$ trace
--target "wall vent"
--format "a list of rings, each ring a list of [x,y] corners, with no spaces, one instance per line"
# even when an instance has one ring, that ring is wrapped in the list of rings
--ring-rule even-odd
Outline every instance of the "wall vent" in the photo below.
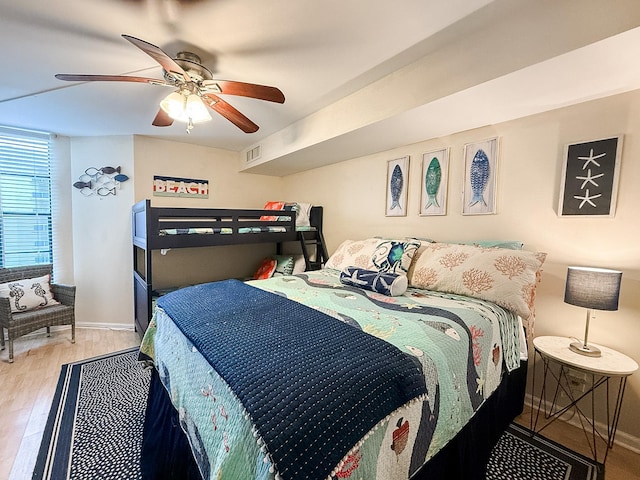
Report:
[[[254,147],[247,151],[246,156],[246,163],[249,163],[258,160],[261,156],[261,145],[258,145]]]

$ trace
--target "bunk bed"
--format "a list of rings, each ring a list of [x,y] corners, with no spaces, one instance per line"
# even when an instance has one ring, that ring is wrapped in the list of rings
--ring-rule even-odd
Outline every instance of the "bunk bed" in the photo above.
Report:
[[[319,206],[312,206],[309,217],[309,226],[305,228],[296,227],[296,212],[250,209],[223,209],[201,208],[152,207],[149,198],[132,205],[132,226],[135,326],[137,332],[142,336],[146,330],[153,313],[154,300],[161,293],[153,288],[153,272],[152,251],[156,250],[264,243],[277,243],[279,253],[284,242],[299,241],[302,247],[308,269],[320,268],[322,260],[326,258],[326,249],[322,235],[322,225],[323,209]],[[314,242],[319,254],[306,249],[308,242]],[[315,258],[320,259],[320,263],[314,263]]]
[[[532,327],[533,299],[545,254],[505,253],[473,246],[439,259],[451,246],[430,243],[417,261],[403,267],[409,284],[405,291],[391,294],[352,285],[343,277],[351,267],[338,271],[341,264],[363,261],[366,241],[338,248],[322,270],[244,283],[232,280],[192,286],[162,297],[141,348],[140,358],[154,365],[144,430],[141,463],[143,479],[236,479],[277,480],[362,478],[366,480],[447,479],[483,479],[491,449],[506,427],[522,410],[526,383],[527,351],[525,327]],[[456,262],[474,255],[481,265],[496,265],[501,285],[494,299],[448,291],[434,280],[432,269],[452,281]],[[369,245],[395,244],[410,245],[414,241],[373,238]],[[529,294],[520,297],[525,286]]]

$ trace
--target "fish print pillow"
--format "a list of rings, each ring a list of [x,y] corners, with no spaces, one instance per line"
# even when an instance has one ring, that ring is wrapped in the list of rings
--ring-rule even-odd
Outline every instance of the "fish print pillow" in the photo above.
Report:
[[[12,313],[20,313],[51,305],[60,304],[54,298],[50,286],[50,274],[41,277],[12,281],[0,285],[0,297],[8,298],[10,303]]]
[[[345,240],[325,264],[325,268],[340,270],[353,266],[368,270],[406,275],[408,271],[415,253],[422,243],[415,239],[397,239],[369,238],[361,241]]]
[[[440,243],[431,243],[425,245],[416,256],[409,278],[409,285],[413,287],[464,295],[491,301],[513,312],[521,317],[529,331],[533,333],[535,289],[541,274],[541,268],[547,253],[499,248],[489,248],[467,245]]]

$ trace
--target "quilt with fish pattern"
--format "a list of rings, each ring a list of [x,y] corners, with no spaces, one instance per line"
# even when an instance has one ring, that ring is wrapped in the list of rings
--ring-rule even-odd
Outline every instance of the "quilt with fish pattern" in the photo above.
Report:
[[[352,445],[339,455],[340,460],[329,466],[328,474],[320,476],[294,476],[300,478],[407,479],[455,436],[498,385],[504,368],[512,370],[519,366],[519,332],[517,318],[511,313],[489,302],[459,296],[409,288],[404,296],[390,297],[342,284],[336,271],[326,270],[247,283],[253,286],[303,304],[329,316],[331,320],[387,342],[406,355],[424,378],[426,394],[393,409],[364,433],[360,432],[348,438]],[[263,430],[252,419],[251,399],[232,389],[228,381],[207,360],[192,341],[188,340],[169,315],[159,307],[144,338],[141,350],[153,359],[173,403],[180,415],[182,426],[188,437],[204,479],[286,479],[289,466],[270,454],[271,445],[264,441]],[[310,430],[323,429],[324,415],[317,415],[317,422],[301,416],[309,403],[308,398],[290,399],[286,405],[287,419],[294,423],[302,417]],[[341,370],[341,376],[331,380],[346,398],[350,379],[364,374],[352,357],[345,357],[351,368]],[[337,341],[334,332],[324,343],[324,358],[338,358],[345,349],[345,342]],[[266,397],[278,397],[280,379],[268,377],[268,369],[264,369]],[[332,422],[342,424],[333,430],[346,438],[351,431],[349,415],[342,412]],[[324,438],[316,434],[313,444],[306,445],[302,439],[301,453],[315,451]],[[234,322],[242,322],[243,299],[238,299],[238,311],[227,320],[233,328]],[[305,341],[305,331],[295,318],[289,318],[290,326]],[[234,350],[234,335],[226,330],[222,341]],[[309,361],[310,352],[299,350],[299,365]],[[325,441],[330,449],[342,443],[334,436]],[[277,338],[278,327],[269,327]],[[244,355],[243,345],[236,346]],[[322,335],[316,329],[313,336]],[[345,336],[346,345],[352,342]]]

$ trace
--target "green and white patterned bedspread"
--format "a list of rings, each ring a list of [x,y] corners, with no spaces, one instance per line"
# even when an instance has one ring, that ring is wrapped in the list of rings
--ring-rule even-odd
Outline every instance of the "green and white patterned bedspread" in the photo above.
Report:
[[[310,306],[392,344],[413,356],[425,374],[428,395],[424,401],[414,401],[390,415],[365,436],[334,469],[331,479],[386,480],[407,479],[456,435],[499,384],[504,369],[513,370],[519,366],[520,329],[515,315],[492,303],[467,297],[410,288],[402,297],[390,297],[340,284],[338,271],[325,270],[297,275],[247,282],[252,285]],[[244,408],[224,381],[190,343],[162,310],[157,309],[140,349],[153,359],[173,403],[179,413],[204,478],[233,480],[242,479],[270,480],[274,478],[273,468],[254,435],[254,430]]]

